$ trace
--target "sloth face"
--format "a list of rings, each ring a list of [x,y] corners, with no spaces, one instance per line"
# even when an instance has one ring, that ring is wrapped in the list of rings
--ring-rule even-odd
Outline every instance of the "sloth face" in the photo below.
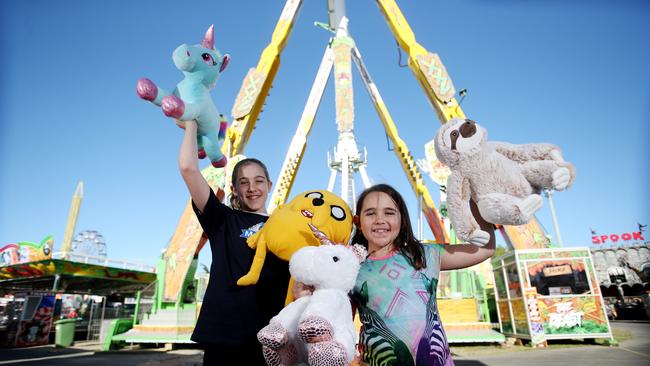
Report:
[[[485,134],[485,130],[473,121],[468,119],[464,120],[456,119],[447,123],[452,123],[445,132],[443,136],[443,141],[446,148],[459,153],[466,153],[473,154],[479,148]]]

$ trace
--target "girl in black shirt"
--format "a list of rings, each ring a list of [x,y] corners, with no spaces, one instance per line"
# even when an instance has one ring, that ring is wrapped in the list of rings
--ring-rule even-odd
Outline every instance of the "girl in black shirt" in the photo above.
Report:
[[[260,229],[267,219],[266,200],[272,185],[266,167],[257,159],[244,159],[235,165],[232,175],[231,209],[219,201],[199,170],[196,137],[197,125],[195,121],[178,122],[185,132],[179,155],[179,169],[192,198],[193,208],[210,242],[212,257],[209,282],[192,339],[204,347],[204,365],[265,365],[261,346],[256,337],[257,332],[262,328],[283,308],[289,278],[288,263],[268,253],[257,285],[241,287],[236,285],[236,280],[248,272],[255,252],[247,246],[246,239]]]

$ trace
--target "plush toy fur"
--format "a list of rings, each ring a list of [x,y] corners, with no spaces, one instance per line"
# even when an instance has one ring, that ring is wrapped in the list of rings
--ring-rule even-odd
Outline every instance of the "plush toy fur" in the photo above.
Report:
[[[227,160],[221,151],[221,145],[224,141],[228,122],[218,111],[211,98],[209,92],[215,85],[218,78],[228,65],[230,58],[228,54],[221,56],[220,52],[214,47],[214,27],[210,26],[206,33],[202,44],[190,46],[184,44],[175,49],[173,56],[173,60],[177,68],[182,71],[185,77],[171,93],[159,88],[149,79],[143,78],[138,81],[137,92],[140,97],[162,107],[165,115],[182,121],[196,120],[198,127],[197,136],[198,156],[202,159],[208,156],[213,166],[219,168],[226,165]]]
[[[338,243],[348,243],[352,229],[352,214],[348,205],[338,196],[326,190],[315,190],[300,193],[286,205],[281,205],[272,213],[262,229],[247,239],[248,246],[256,251],[249,273],[237,280],[237,284],[241,286],[251,285],[257,283],[268,250],[279,258],[288,262],[296,251],[306,246],[315,246],[321,244],[309,228],[308,223],[314,225],[332,240]],[[288,291],[287,303],[292,300],[290,291]]]
[[[481,215],[487,222],[506,225],[521,225],[529,222],[535,212],[542,206],[543,202],[539,193],[542,189],[551,188],[559,191],[568,188],[575,180],[575,169],[573,165],[564,161],[559,148],[553,144],[541,143],[518,145],[502,142],[488,142],[485,128],[468,119],[453,119],[440,127],[435,139],[435,149],[439,160],[448,166],[452,172],[447,181],[447,204],[450,220],[459,238],[478,245],[485,245],[489,239],[489,234],[480,229],[470,210],[469,202],[470,198],[476,203]]]
[[[269,324],[258,333],[258,340],[262,343],[265,358],[269,366],[278,366],[302,364],[306,361],[312,366],[346,366],[353,360],[355,353],[355,331],[350,301],[347,294],[354,286],[360,265],[366,256],[366,250],[360,245],[322,245],[303,247],[292,256],[290,262],[290,271],[293,278],[307,285],[315,287],[312,295],[299,298],[285,307],[279,314],[272,318]],[[328,241],[322,233],[316,235],[324,241]],[[315,232],[319,231],[312,226]]]

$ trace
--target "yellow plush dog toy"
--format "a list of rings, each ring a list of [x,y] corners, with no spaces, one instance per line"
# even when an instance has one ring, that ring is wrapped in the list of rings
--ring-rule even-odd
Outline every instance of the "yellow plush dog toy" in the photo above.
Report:
[[[308,225],[309,223],[325,234],[332,242],[347,244],[350,238],[352,227],[352,214],[348,205],[338,196],[326,190],[305,191],[299,194],[287,204],[279,206],[271,215],[260,231],[246,239],[249,247],[256,250],[252,265],[248,273],[237,281],[238,285],[245,286],[257,283],[268,250],[282,260],[288,261],[295,252],[306,246],[319,246],[320,242]],[[290,291],[287,297],[288,301],[291,297]]]

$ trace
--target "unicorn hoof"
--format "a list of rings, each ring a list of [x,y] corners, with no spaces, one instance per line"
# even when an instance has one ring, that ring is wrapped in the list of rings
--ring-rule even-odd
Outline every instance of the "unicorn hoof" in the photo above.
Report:
[[[158,93],[158,89],[154,83],[150,80],[146,78],[141,78],[137,84],[136,90],[139,97],[148,101],[152,101],[156,99]]]
[[[271,323],[265,327],[260,330],[257,334],[258,341],[264,346],[269,347],[273,349],[277,349],[286,345],[288,341],[288,332],[281,324],[275,323]]]
[[[181,99],[174,95],[170,95],[164,98],[163,98],[161,106],[164,114],[169,117],[175,118],[179,118],[183,115],[185,107],[184,103]]]
[[[333,329],[328,320],[318,316],[312,315],[303,319],[298,326],[298,336],[303,342],[308,343],[326,342],[332,340]]]
[[[216,168],[222,168],[226,166],[227,162],[227,158],[225,156],[220,159],[215,161],[211,161],[212,166]]]
[[[294,345],[289,344],[285,347],[278,349],[273,349],[267,346],[263,346],[263,354],[266,362],[268,366],[288,366],[295,365],[297,360],[297,352]]]
[[[204,149],[202,148],[198,150],[198,158],[200,159],[204,159],[207,155]]]
[[[308,361],[310,366],[343,366],[348,365],[348,356],[346,351],[342,345],[334,341],[324,342],[313,344],[309,350],[308,355]]]

